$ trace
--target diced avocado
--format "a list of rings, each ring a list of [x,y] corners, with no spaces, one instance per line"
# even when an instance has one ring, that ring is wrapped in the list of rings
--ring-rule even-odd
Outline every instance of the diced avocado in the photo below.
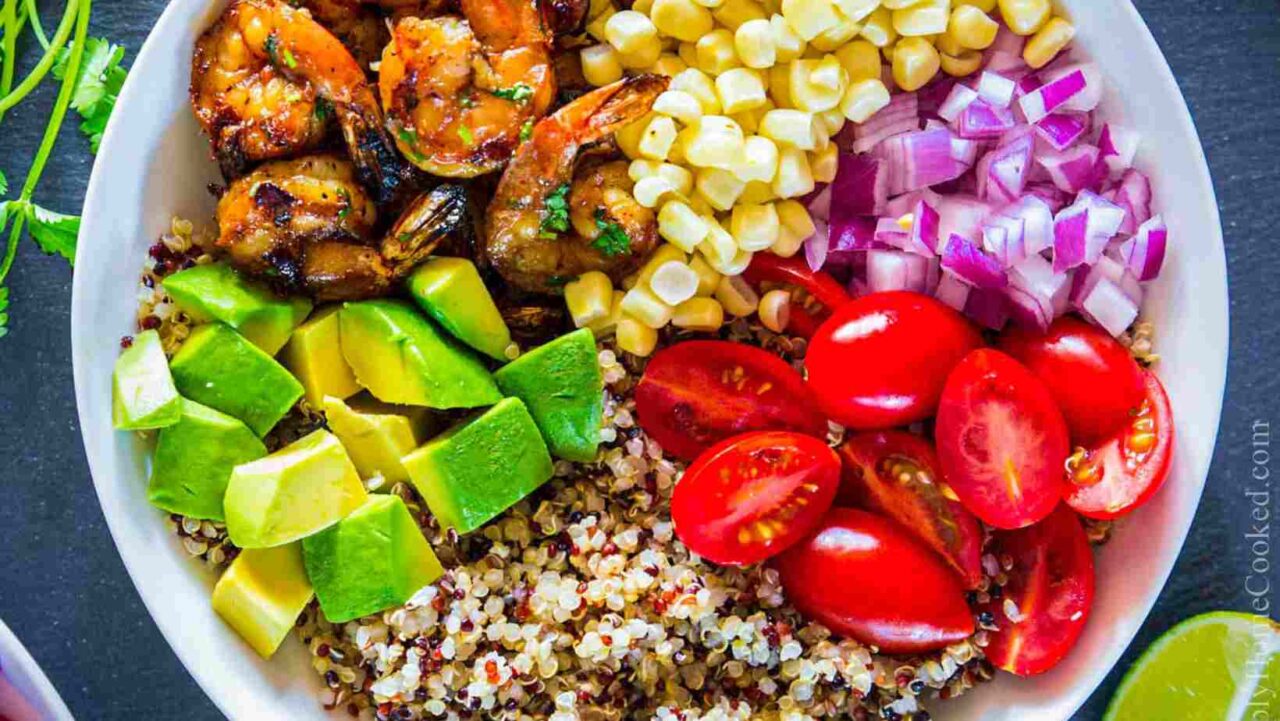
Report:
[[[603,414],[603,380],[597,359],[597,350],[592,331],[584,328],[556,339],[523,355],[495,373],[495,379],[504,394],[517,397],[524,401],[553,454],[569,461],[589,462],[595,459],[601,431]]]
[[[158,333],[152,329],[138,334],[129,348],[125,349],[117,359],[113,375],[113,426],[120,430],[146,430],[166,427],[178,422],[181,415],[181,399],[175,386]]]
[[[475,530],[504,511],[551,478],[553,471],[551,458],[534,422],[522,400],[508,397],[481,415],[449,430],[404,458],[403,462],[415,486],[441,524],[465,533]]]
[[[232,328],[273,357],[289,339],[293,329],[307,317],[312,308],[312,302],[304,297],[281,298],[264,286],[243,276],[224,262],[195,266],[168,276],[163,282],[163,288],[181,310],[197,322],[221,321]]]
[[[344,355],[360,383],[376,397],[384,402],[444,409],[488,406],[500,400],[501,396],[491,376],[479,360],[438,329],[411,305],[401,301],[381,299],[345,304],[340,314],[341,342]]]
[[[234,467],[267,456],[267,449],[260,439],[243,423],[237,419],[192,401],[183,399],[179,422],[160,431],[153,459],[147,499],[154,505],[167,511],[199,519],[224,520],[223,499]]]
[[[344,445],[362,478],[367,479],[380,475],[386,480],[380,489],[390,490],[392,484],[408,480],[408,475],[401,462],[401,458],[416,448],[424,438],[421,409],[412,409],[419,411],[416,420],[408,415],[395,412],[395,406],[385,406],[381,409],[359,410],[337,398],[329,396],[324,399],[323,408],[329,427]]]
[[[465,258],[433,257],[418,267],[408,280],[409,291],[420,307],[447,331],[466,344],[500,361],[507,360],[506,351],[511,342],[509,329],[473,263]]]
[[[268,433],[303,395],[303,388],[290,373],[270,356],[221,322],[197,327],[172,359],[171,368],[176,387],[183,396],[240,419],[261,437]]]
[[[319,430],[264,458],[237,466],[231,474],[224,500],[227,530],[232,543],[242,548],[275,547],[306,537],[333,525],[363,503],[367,494],[355,468],[338,439],[327,431]]]
[[[419,590],[443,575],[443,568],[402,499],[394,495],[375,495],[339,523],[303,541],[305,567],[325,616],[329,622],[341,623],[404,604]]]
[[[319,409],[326,395],[345,400],[362,390],[341,351],[338,313],[340,306],[335,305],[324,308],[296,329],[280,355],[284,364],[304,386],[306,399],[312,408]]]
[[[287,636],[313,596],[312,586],[307,577],[300,542],[274,548],[242,550],[215,585],[212,597],[212,607],[262,658],[270,658]]]

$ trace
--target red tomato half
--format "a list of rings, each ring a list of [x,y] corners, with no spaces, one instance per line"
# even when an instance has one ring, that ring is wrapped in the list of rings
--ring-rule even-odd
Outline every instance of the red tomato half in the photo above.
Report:
[[[850,298],[845,288],[825,273],[812,271],[802,257],[782,258],[771,253],[757,253],[744,273],[744,279],[759,291],[781,288],[791,291],[792,299],[787,330],[791,334],[807,338],[811,337],[824,320],[836,309],[849,302]]]
[[[1062,411],[1073,441],[1087,445],[1105,440],[1127,426],[1132,412],[1141,404],[1146,395],[1142,371],[1128,350],[1110,335],[1096,326],[1072,317],[1063,317],[1053,323],[1046,334],[1013,329],[1002,335],[999,348],[1024,364],[1043,381]]]
[[[755,347],[726,341],[686,341],[659,351],[649,362],[635,393],[638,420],[643,430],[668,452],[684,460],[692,460],[715,443],[741,433],[759,430],[792,430],[825,439],[828,426],[810,390],[796,371],[779,357]]]
[[[840,461],[836,453],[821,440],[794,432],[757,432],[738,436],[721,442],[701,455],[688,469],[674,489],[671,502],[671,514],[677,535],[693,552],[716,563],[728,565],[751,565],[776,555],[802,538],[830,507],[839,485]]]
[[[1067,503],[1078,512],[1091,518],[1112,519],[1126,514],[1148,501],[1163,484],[1168,476],[1171,464],[1175,437],[1171,408],[1163,386],[1153,373],[1145,372],[1146,397],[1139,409],[1119,432],[1100,445],[1072,456],[1067,463]]]
[[[1025,527],[1046,517],[1060,501],[1063,491],[1062,469],[1069,452],[1067,428],[1049,391],[1027,368],[1003,353],[983,348],[968,355],[947,379],[938,411],[935,433],[944,478],[965,506],[990,526],[1009,529]]]
[[[802,612],[837,633],[874,646],[889,654],[912,654],[938,649],[967,638],[974,632],[974,622],[956,574],[933,553],[891,521],[860,510],[833,507],[812,534],[774,560],[788,598]]]
[[[916,422],[933,415],[948,374],[965,355],[983,343],[978,331],[958,313],[930,297],[908,292],[885,292],[860,297],[845,305],[820,327],[811,342],[806,358],[809,381],[827,415],[846,426],[858,429],[888,428]]]
[[[998,557],[1009,556],[1014,564],[1008,572],[1009,580],[998,598],[993,598],[984,609],[992,615],[999,630],[991,634],[986,654],[994,665],[1017,675],[1028,676],[1045,672],[1061,661],[1077,641],[1090,614],[1094,592],[1094,566],[1091,548],[1078,518],[1064,505],[1036,525],[1020,530],[995,533],[990,551]],[[1007,609],[1013,609],[1017,622],[1010,619]]]
[[[871,510],[894,520],[935,551],[959,573],[966,588],[975,588],[982,580],[981,559],[982,531],[977,519],[959,503],[944,495],[938,461],[931,444],[921,436],[899,431],[881,431],[858,434],[848,439],[838,450],[844,462],[841,487],[837,502]]]

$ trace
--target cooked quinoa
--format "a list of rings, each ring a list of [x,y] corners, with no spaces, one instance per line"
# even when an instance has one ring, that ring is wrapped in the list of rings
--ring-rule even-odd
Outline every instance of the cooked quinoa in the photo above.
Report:
[[[938,652],[909,658],[883,656],[854,641],[835,638],[822,625],[808,622],[786,603],[777,572],[766,565],[743,569],[711,565],[690,553],[676,537],[669,513],[670,494],[682,471],[635,423],[632,393],[644,361],[620,354],[607,340],[597,354],[605,381],[602,449],[595,464],[556,463],[554,479],[484,528],[466,537],[438,526],[410,484],[390,488],[404,499],[447,570],[442,579],[418,592],[405,606],[341,625],[329,624],[314,601],[299,620],[296,628],[325,687],[318,699],[325,709],[366,720],[499,718],[508,719],[784,719],[837,718],[929,721],[928,707],[991,679],[994,671],[982,654],[988,632],[1021,613],[1007,598],[1001,619],[981,612],[974,637]],[[166,351],[172,354],[187,336],[192,322],[162,292],[159,280],[177,269],[211,261],[209,235],[179,219],[150,250],[140,290],[139,327],[159,329]],[[222,524],[171,515],[168,521],[187,553],[219,569],[236,557]],[[762,345],[800,368],[805,350],[804,340],[777,335],[739,320],[722,331],[729,338]],[[265,440],[272,451],[324,424],[324,417],[301,402]],[[984,582],[967,597],[973,606],[998,598],[1012,560],[983,555]],[[1145,365],[1155,363],[1152,325],[1138,322],[1122,340]],[[1083,519],[1091,543],[1106,543],[1115,524]],[[838,443],[843,431],[833,426],[831,440]]]

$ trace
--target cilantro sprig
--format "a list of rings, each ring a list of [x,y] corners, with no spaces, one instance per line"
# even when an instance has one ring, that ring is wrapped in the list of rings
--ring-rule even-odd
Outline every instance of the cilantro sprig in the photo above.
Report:
[[[490,91],[494,96],[514,102],[518,104],[525,104],[532,98],[535,93],[534,89],[530,86],[524,83],[518,83],[509,88],[501,88]]]
[[[631,238],[618,223],[607,220],[603,209],[597,209],[595,216],[595,222],[600,233],[591,245],[607,257],[631,253]]]
[[[541,238],[552,239],[569,229],[569,206],[567,197],[570,187],[568,183],[564,183],[551,192],[546,199],[544,212],[541,224]]]

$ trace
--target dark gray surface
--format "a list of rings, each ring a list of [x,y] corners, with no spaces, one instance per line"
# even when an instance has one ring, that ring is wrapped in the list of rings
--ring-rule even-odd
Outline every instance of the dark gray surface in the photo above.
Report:
[[[185,672],[145,612],[111,542],[90,481],[77,426],[70,365],[69,312],[71,274],[63,260],[44,256],[25,239],[11,280],[11,333],[0,345],[0,615],[26,643],[79,719],[216,719],[220,715]],[[1137,652],[1178,621],[1197,613],[1222,609],[1250,610],[1245,580],[1253,557],[1249,547],[1249,482],[1254,421],[1280,422],[1274,355],[1280,348],[1280,298],[1273,283],[1280,272],[1276,241],[1280,178],[1275,158],[1280,151],[1280,17],[1275,0],[1137,0],[1170,62],[1194,113],[1212,168],[1226,232],[1232,298],[1231,371],[1222,428],[1205,496],[1184,552],[1155,610],[1119,668],[1126,668]],[[78,212],[91,163],[86,144],[69,122],[36,198],[40,204],[66,212]],[[39,139],[55,91],[50,83],[5,120],[0,138],[0,167],[17,187]],[[166,2],[162,0],[97,0],[92,32],[128,46],[130,61]],[[1076,718],[1098,720],[1121,674],[1116,670]],[[61,2],[42,2],[50,25]]]

